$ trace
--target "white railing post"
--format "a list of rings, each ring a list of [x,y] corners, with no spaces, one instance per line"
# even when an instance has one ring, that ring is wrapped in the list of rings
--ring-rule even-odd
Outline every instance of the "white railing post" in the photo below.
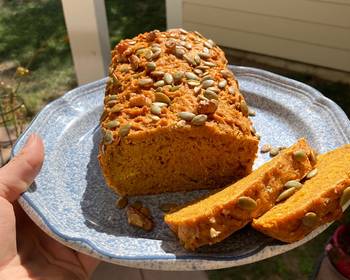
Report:
[[[107,74],[110,57],[110,47],[107,20],[104,0],[61,0],[71,49],[77,80],[79,85],[87,83],[105,77]]]

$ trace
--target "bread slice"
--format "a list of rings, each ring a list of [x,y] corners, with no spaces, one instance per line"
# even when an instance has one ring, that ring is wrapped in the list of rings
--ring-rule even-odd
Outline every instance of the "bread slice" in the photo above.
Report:
[[[340,217],[342,213],[342,209],[341,204],[344,204],[350,193],[350,145],[345,145],[340,148],[319,156],[317,159],[316,167],[318,172],[315,176],[305,182],[301,189],[283,203],[278,204],[259,218],[253,221],[252,226],[257,230],[276,239],[286,242],[294,242],[300,240],[320,225],[330,222]]]
[[[251,221],[252,219],[260,216],[267,211],[274,205],[282,190],[284,185],[287,181],[301,179],[312,170],[315,163],[315,159],[313,151],[304,139],[300,139],[296,144],[284,150],[278,155],[246,177],[231,185],[211,195],[184,207],[172,213],[165,215],[165,221],[178,237],[186,249],[193,250],[204,245],[216,243],[224,239]]]
[[[222,50],[211,41],[196,33],[178,29],[165,32],[154,31],[139,35],[134,38],[121,41],[112,52],[112,63],[110,67],[110,80],[107,85],[104,103],[104,111],[101,118],[101,127],[103,138],[100,145],[99,160],[107,184],[120,195],[138,195],[221,187],[250,173],[256,154],[259,142],[248,118],[248,109],[234,76],[227,68],[227,61]]]

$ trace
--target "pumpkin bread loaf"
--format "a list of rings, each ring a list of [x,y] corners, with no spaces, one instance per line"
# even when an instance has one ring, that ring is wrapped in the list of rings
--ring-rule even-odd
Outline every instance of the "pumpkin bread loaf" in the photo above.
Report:
[[[259,218],[254,220],[252,225],[255,229],[275,238],[285,242],[294,242],[303,238],[309,233],[319,226],[332,221],[340,217],[342,213],[342,207],[350,198],[350,144],[337,149],[317,157],[317,162],[316,167],[317,173],[310,179],[305,182],[299,191],[282,203],[278,204]]]
[[[205,38],[197,32],[189,32],[179,29],[164,32],[154,31],[139,35],[132,39],[122,40],[112,52],[112,62],[110,66],[110,78],[107,84],[104,101],[104,109],[101,120],[102,139],[99,150],[99,161],[107,184],[120,195],[138,195],[221,187],[250,173],[257,152],[258,141],[248,117],[248,106],[239,91],[237,82],[232,72],[227,69],[227,61],[222,50],[212,41]]]
[[[164,216],[165,221],[178,237],[180,241],[186,249],[193,250],[204,245],[217,243],[244,226],[255,218],[260,216],[273,207],[283,191],[284,184],[292,180],[300,180],[313,169],[315,162],[315,157],[313,151],[304,139],[300,139],[296,144],[284,150],[278,155],[266,163],[249,175],[233,184],[217,192]]]

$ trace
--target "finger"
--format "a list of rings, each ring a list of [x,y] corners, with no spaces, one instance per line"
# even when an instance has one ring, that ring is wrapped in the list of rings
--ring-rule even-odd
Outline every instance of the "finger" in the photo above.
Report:
[[[28,139],[24,147],[21,152],[17,155],[6,165],[0,169],[0,196],[6,199],[11,202],[15,201],[19,196],[23,192],[29,187],[40,170],[44,159],[44,148],[43,143],[40,137],[33,133]]]
[[[15,217],[12,204],[5,199],[1,197],[0,198],[0,243],[1,244],[0,251],[0,267],[4,265],[14,258],[16,254],[16,236],[15,221]]]

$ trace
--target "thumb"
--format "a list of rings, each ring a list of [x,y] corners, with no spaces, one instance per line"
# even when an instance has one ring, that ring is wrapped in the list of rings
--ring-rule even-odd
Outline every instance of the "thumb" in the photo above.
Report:
[[[0,169],[0,196],[11,202],[17,200],[20,194],[26,190],[30,185],[40,170],[44,159],[44,148],[43,143],[40,137],[33,133],[28,139],[24,147],[19,154],[14,157],[10,162]]]

